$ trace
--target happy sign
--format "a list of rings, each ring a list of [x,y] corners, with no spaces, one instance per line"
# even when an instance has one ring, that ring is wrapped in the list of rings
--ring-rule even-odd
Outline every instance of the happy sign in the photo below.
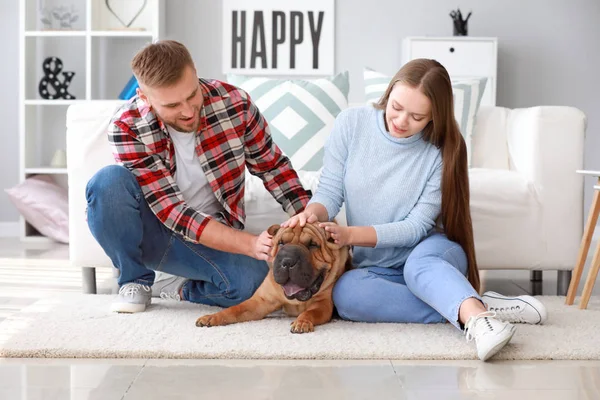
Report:
[[[292,1],[270,0],[224,0],[222,17],[223,21],[223,73],[232,73],[262,75],[330,75],[334,73],[334,0],[306,0]]]

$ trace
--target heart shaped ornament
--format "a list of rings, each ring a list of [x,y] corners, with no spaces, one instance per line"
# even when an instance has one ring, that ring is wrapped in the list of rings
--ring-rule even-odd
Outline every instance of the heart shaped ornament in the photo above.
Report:
[[[125,28],[130,28],[131,26],[143,11],[147,3],[147,0],[136,1],[134,0],[112,0],[113,4],[111,7],[111,0],[105,0],[106,7]],[[130,19],[125,18],[128,15],[133,15]],[[122,15],[120,16],[115,10],[116,8]],[[137,28],[140,29],[145,29],[143,28]]]

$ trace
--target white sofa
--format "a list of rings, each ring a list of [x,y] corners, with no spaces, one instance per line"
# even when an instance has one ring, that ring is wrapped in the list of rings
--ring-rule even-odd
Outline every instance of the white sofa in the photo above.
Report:
[[[521,269],[534,271],[559,270],[559,294],[565,294],[576,258],[583,229],[583,177],[574,171],[583,167],[584,141],[586,118],[581,111],[571,107],[545,106],[513,110],[499,107],[482,107],[478,114],[472,144],[472,167],[470,171],[471,203],[475,237],[476,253],[480,269]],[[95,292],[95,268],[112,268],[112,263],[90,233],[85,217],[85,187],[92,175],[102,167],[114,163],[107,139],[106,130],[109,119],[121,101],[93,101],[70,106],[67,113],[67,144],[70,228],[70,264],[83,268],[84,292]],[[247,230],[260,232],[270,225],[284,220],[287,216],[263,187],[258,178],[247,174],[246,191]],[[314,191],[318,182],[318,172],[299,171],[303,184]],[[343,211],[337,219],[345,223]]]

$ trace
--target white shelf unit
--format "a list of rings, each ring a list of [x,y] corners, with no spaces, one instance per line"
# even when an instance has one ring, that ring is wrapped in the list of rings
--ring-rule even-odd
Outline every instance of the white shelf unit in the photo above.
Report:
[[[49,10],[66,4],[61,0],[20,0],[19,46],[20,50],[19,105],[19,150],[20,154],[19,177],[21,182],[32,176],[42,174],[51,176],[60,185],[67,188],[67,170],[65,166],[54,167],[50,165],[55,152],[66,149],[66,111],[70,105],[91,100],[116,100],[131,77],[130,61],[135,52],[148,43],[164,36],[164,14],[165,0],[149,0],[131,26],[127,28],[109,11],[104,0],[73,0],[67,5],[75,7],[78,17],[69,29],[61,29],[55,19],[50,27],[41,21],[41,9]],[[43,99],[39,93],[39,84],[44,75],[42,64],[47,57],[57,57],[61,59],[64,72],[71,71],[75,73],[67,90],[76,99]],[[123,21],[130,21],[144,2],[124,1],[112,1],[110,5]],[[48,240],[21,217],[20,222],[20,236],[22,240],[31,241]]]
[[[487,78],[486,87],[482,96],[481,105],[490,106],[496,106],[498,41],[496,37],[483,37],[453,36],[451,37],[408,37],[403,40],[403,63],[418,58],[432,58],[443,64],[452,79],[483,77]]]

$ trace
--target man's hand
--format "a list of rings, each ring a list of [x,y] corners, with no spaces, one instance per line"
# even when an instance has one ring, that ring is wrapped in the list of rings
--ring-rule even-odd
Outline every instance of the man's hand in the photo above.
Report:
[[[317,215],[309,211],[304,211],[297,214],[280,225],[284,228],[287,227],[294,227],[298,224],[301,228],[307,224],[305,223],[313,223],[318,221]]]
[[[259,236],[254,236],[254,242],[252,248],[252,252],[251,256],[259,260],[264,260],[268,262],[272,262],[272,258],[270,255],[272,247],[272,241],[273,237],[267,231],[263,231]]]
[[[332,239],[334,239],[335,244],[340,245],[338,246],[352,245],[352,236],[350,227],[341,226],[335,223],[331,222],[325,222],[318,225],[325,229],[330,235]]]

